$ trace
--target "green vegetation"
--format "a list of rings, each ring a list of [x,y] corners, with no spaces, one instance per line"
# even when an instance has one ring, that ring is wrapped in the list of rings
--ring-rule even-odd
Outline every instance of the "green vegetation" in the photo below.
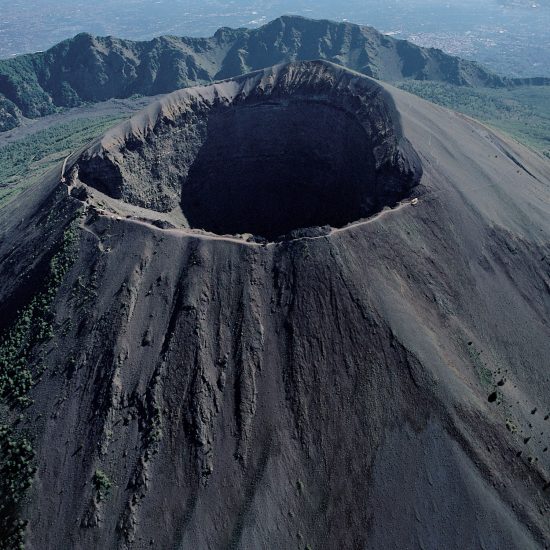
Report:
[[[8,131],[18,126],[19,122],[20,114],[17,108],[12,102],[5,98],[0,97],[0,132]]]
[[[22,309],[12,326],[0,341],[0,397],[9,402],[25,406],[29,401],[27,394],[33,382],[33,375],[29,368],[29,361],[31,352],[35,346],[53,337],[53,314],[51,306],[54,297],[64,277],[68,271],[74,260],[74,246],[77,236],[78,217],[64,233],[60,249],[51,259],[49,267],[49,273],[46,279],[43,290],[35,295],[27,306]]]
[[[32,463],[34,452],[28,439],[16,436],[8,426],[0,425],[0,493],[2,497],[0,501],[0,550],[24,549],[23,533],[27,523],[18,519],[19,505],[31,483],[36,469]]]
[[[40,52],[33,55],[24,55],[17,58],[8,59],[0,63],[0,77],[5,88],[4,95],[19,107],[25,116],[33,117],[42,116],[55,112],[56,108],[50,97],[42,88],[39,83],[38,76],[38,72],[43,71],[45,58],[44,53]]]
[[[0,395],[2,411],[2,421],[7,422],[9,415],[9,407],[29,405],[30,400],[27,394],[34,382],[33,370],[39,373],[41,369],[37,365],[31,370],[31,365],[36,362],[33,352],[37,345],[46,341],[53,336],[54,315],[52,305],[56,293],[76,256],[76,245],[79,217],[78,215],[65,230],[59,249],[49,261],[49,269],[42,288],[18,314],[13,324],[0,338]],[[0,550],[20,548],[24,548],[23,538],[26,522],[19,519],[21,503],[36,471],[33,463],[34,453],[29,439],[4,422],[0,426]]]
[[[103,117],[79,119],[56,125],[6,145],[0,148],[0,208],[19,193],[40,179],[48,170],[62,162],[67,155],[93,139],[120,120],[122,117],[102,116]]]
[[[493,373],[485,364],[483,360],[481,355],[481,351],[477,350],[472,342],[468,342],[468,345],[466,347],[473,367],[483,388],[487,389],[494,386],[494,377]]]
[[[98,503],[105,499],[109,492],[112,485],[111,481],[105,473],[101,469],[96,469],[93,478],[93,484],[96,491],[96,496]]]
[[[461,87],[438,82],[424,81],[407,81],[395,84],[400,88],[435,103],[460,112],[484,122],[491,126],[507,133],[519,141],[538,150],[550,158],[550,86],[525,86],[507,89],[477,88]]]

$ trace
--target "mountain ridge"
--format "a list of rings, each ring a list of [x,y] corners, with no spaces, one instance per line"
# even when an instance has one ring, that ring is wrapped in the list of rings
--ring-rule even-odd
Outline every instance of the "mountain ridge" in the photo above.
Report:
[[[49,114],[61,107],[70,107],[117,97],[122,98],[138,94],[147,96],[170,92],[185,87],[209,83],[284,62],[319,59],[331,61],[375,78],[389,82],[410,79],[439,81],[464,86],[482,86],[501,87],[521,83],[498,75],[474,62],[454,57],[436,49],[419,47],[409,42],[384,35],[373,28],[351,23],[309,19],[298,16],[282,16],[256,29],[222,27],[210,38],[194,38],[163,36],[147,41],[135,41],[109,37],[95,37],[84,32],[62,42],[45,51],[0,61],[0,131],[16,126],[20,116],[33,118]],[[548,79],[530,79],[531,84],[547,83]]]

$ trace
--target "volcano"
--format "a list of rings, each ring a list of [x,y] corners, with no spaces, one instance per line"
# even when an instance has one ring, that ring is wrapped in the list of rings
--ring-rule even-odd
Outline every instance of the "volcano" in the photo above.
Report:
[[[0,393],[13,443],[23,436],[30,447],[21,469],[0,465],[14,486],[27,488],[25,498],[12,498],[0,512],[2,533],[32,549],[61,548],[547,548],[549,530],[550,166],[548,160],[473,120],[331,63],[318,61],[280,65],[226,81],[171,93],[77,152],[0,213],[0,329]]]

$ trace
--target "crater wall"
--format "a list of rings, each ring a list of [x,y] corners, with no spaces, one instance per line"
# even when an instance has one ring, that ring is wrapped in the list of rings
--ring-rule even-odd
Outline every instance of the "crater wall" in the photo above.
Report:
[[[166,213],[180,205],[190,227],[222,234],[250,233],[272,239],[296,229],[327,225],[338,227],[369,216],[405,198],[420,179],[423,170],[417,154],[402,135],[399,115],[389,94],[375,81],[325,62],[301,62],[272,68],[237,79],[206,87],[176,92],[111,132],[81,156],[77,164],[80,180],[116,198],[138,206]]]

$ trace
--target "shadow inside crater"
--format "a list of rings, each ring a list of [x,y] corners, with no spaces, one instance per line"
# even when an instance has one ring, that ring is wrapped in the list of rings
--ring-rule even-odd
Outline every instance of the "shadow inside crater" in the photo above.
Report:
[[[271,240],[300,228],[329,225],[339,227],[368,216],[402,199],[412,185],[394,185],[392,190],[380,185],[373,151],[376,146],[356,116],[328,102],[296,100],[238,105],[211,110],[208,120],[205,138],[182,185],[182,209],[191,227],[199,228],[219,234],[251,233]],[[390,174],[385,166],[385,177],[404,178],[397,165],[396,174]]]

